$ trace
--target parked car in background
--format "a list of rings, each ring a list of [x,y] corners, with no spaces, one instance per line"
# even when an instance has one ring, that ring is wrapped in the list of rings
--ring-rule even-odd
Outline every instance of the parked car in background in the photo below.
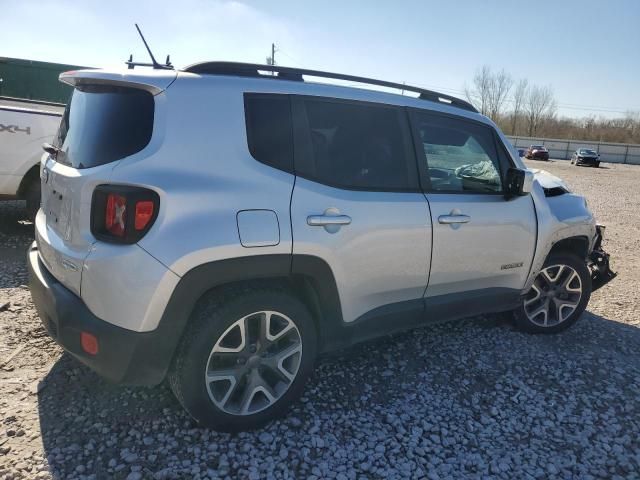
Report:
[[[42,143],[51,142],[58,128],[64,107],[62,104],[4,97],[0,97],[0,200],[12,200],[19,199],[26,200],[28,213],[31,219],[34,219],[40,204],[40,160],[43,154]]]
[[[525,154],[525,158],[530,159],[542,160],[549,161],[549,152],[547,148],[543,146],[539,145],[531,145],[527,150]]]
[[[571,158],[571,164],[580,165],[590,165],[594,167],[598,168],[600,164],[599,155],[595,150],[585,148],[581,148],[576,150],[573,154]]]
[[[179,69],[78,71],[62,74],[60,79],[75,88],[42,172],[43,206],[36,216],[35,241],[27,252],[32,297],[46,331],[72,355],[115,383],[153,385],[167,379],[180,404],[202,425],[231,431],[255,428],[286,412],[302,391],[318,355],[399,330],[490,312],[510,312],[518,329],[538,333],[558,333],[576,322],[586,307],[592,290],[610,279],[607,254],[601,250],[602,232],[582,197],[572,193],[557,178],[528,170],[499,129],[465,100],[397,83],[394,88],[419,92],[421,98],[305,81],[303,75],[339,80],[344,75],[264,65],[206,62]],[[389,83],[349,76],[350,81],[389,87]]]

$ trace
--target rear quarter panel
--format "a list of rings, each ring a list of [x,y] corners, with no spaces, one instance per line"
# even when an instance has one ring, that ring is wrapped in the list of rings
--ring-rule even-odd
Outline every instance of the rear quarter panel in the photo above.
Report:
[[[156,122],[153,142],[158,142],[157,151],[143,159],[124,159],[112,171],[111,183],[129,183],[148,186],[160,194],[160,209],[156,223],[138,244],[180,277],[196,266],[221,259],[272,253],[291,253],[291,229],[289,207],[295,176],[259,163],[249,153],[246,136],[243,92],[234,82],[217,82],[213,79],[187,74],[181,76],[167,91],[156,97]],[[280,242],[276,245],[253,248],[243,247],[238,236],[237,214],[240,210],[268,209],[276,213],[280,231]]]

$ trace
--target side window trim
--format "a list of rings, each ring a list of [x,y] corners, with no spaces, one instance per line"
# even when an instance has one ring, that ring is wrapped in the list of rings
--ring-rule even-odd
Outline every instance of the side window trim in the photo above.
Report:
[[[500,191],[492,192],[449,190],[436,190],[431,187],[431,182],[429,172],[429,159],[423,143],[419,140],[420,136],[417,123],[416,116],[420,114],[432,115],[438,117],[450,118],[486,128],[490,129],[498,158],[500,164],[500,156],[498,152],[498,144],[496,144],[496,133],[494,128],[481,122],[451,114],[424,109],[408,107],[411,126],[417,156],[418,168],[420,175],[420,180],[423,186],[424,193],[433,194],[483,195],[495,195],[504,196],[504,177],[505,172],[500,171],[502,183]]]
[[[496,130],[492,127],[492,132],[493,134],[496,151],[498,155],[500,168],[501,177],[504,181],[508,168],[515,167],[515,165],[507,147],[501,139]]]
[[[410,125],[414,145],[415,155],[421,186],[424,193],[428,193],[432,191],[427,159],[426,153],[423,142],[421,140],[416,119],[416,115],[421,112],[430,112],[427,110],[422,110],[410,107],[407,107],[406,110]]]
[[[294,152],[294,169],[297,176],[323,185],[342,190],[351,191],[378,192],[403,193],[423,193],[420,184],[419,172],[414,167],[416,161],[415,150],[412,140],[411,124],[406,119],[405,107],[382,103],[322,96],[295,94],[290,94],[293,116]],[[393,110],[397,113],[402,131],[404,149],[407,154],[406,168],[410,170],[412,188],[380,188],[351,186],[329,183],[323,180],[306,175],[302,172],[311,170],[311,164],[313,156],[310,135],[309,137],[310,128],[306,111],[305,100],[322,101],[322,102],[383,108]]]

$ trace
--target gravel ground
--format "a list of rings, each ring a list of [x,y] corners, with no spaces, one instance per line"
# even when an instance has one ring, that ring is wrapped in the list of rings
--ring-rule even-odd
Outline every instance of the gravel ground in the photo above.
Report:
[[[181,409],[165,384],[152,388],[124,388],[110,385],[68,356],[46,336],[35,313],[26,284],[24,251],[32,239],[32,224],[22,220],[24,205],[14,201],[0,206],[0,332],[0,479],[31,478],[129,478],[341,478],[640,478],[640,289],[640,214],[640,167],[606,164],[599,170],[569,166],[568,162],[530,163],[563,177],[577,192],[584,193],[600,221],[607,224],[606,243],[620,277],[594,294],[584,317],[569,331],[553,336],[531,336],[514,331],[510,324],[498,317],[482,317],[410,332],[363,345],[321,361],[302,399],[286,417],[257,432],[232,435],[197,428]]]

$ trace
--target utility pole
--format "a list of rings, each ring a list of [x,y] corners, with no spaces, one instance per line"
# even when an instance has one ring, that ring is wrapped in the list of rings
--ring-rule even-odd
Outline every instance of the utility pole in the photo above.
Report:
[[[276,50],[275,43],[272,43],[271,54],[272,55],[265,60],[267,60],[267,64],[273,66],[275,65],[275,56]],[[272,75],[276,75],[275,74],[272,70]]]

